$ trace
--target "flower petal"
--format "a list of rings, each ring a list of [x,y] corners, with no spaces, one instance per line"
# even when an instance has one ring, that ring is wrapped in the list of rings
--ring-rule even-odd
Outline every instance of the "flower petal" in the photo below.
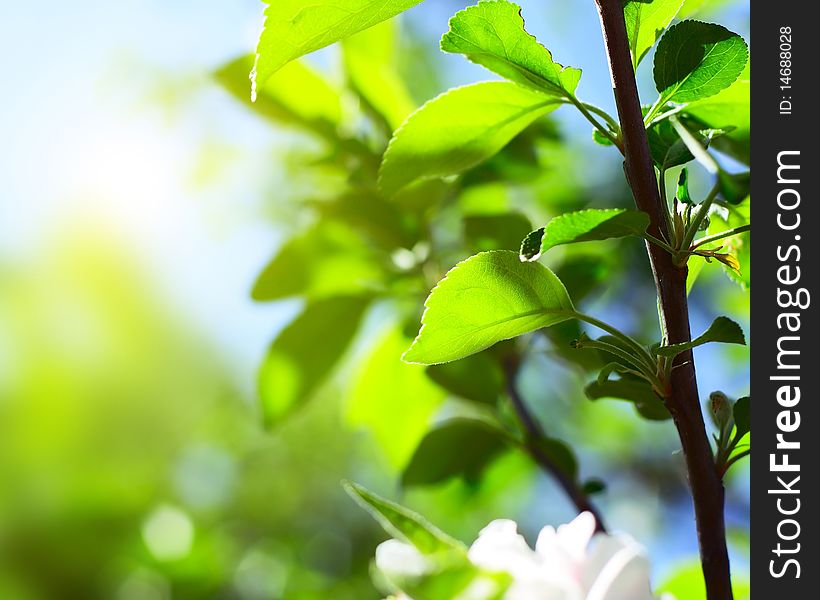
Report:
[[[581,590],[574,586],[569,582],[554,581],[548,580],[532,580],[528,581],[516,580],[503,596],[503,600],[583,600]]]
[[[621,550],[636,543],[631,537],[623,535],[613,535],[599,534],[594,537],[589,546],[586,559],[583,566],[581,578],[585,590],[589,590],[602,571],[613,557]]]
[[[435,564],[427,557],[423,556],[414,546],[394,539],[390,539],[382,543],[376,548],[375,561],[377,568],[389,577],[410,578],[415,578],[423,576],[435,568]]]
[[[651,591],[650,580],[650,567],[647,559],[638,544],[630,544],[619,551],[608,561],[595,580],[587,595],[586,600],[651,600],[655,598]]]
[[[539,569],[539,562],[536,554],[528,545],[525,539],[517,531],[517,524],[510,520],[497,520],[492,522],[480,532],[478,539],[472,545],[468,554],[470,561],[474,564],[489,571],[498,571],[510,573],[515,577],[523,576],[533,578]]]
[[[557,534],[560,545],[568,553],[572,560],[578,563],[582,562],[586,555],[588,546],[595,532],[596,523],[595,518],[590,512],[586,511],[581,513],[569,523],[558,527]]]

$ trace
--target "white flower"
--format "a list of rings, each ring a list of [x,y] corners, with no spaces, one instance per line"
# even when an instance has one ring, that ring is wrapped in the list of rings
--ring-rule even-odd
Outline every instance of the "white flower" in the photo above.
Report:
[[[467,559],[487,576],[478,578],[458,594],[458,600],[483,600],[497,597],[497,589],[489,574],[507,573],[512,581],[504,593],[503,600],[656,600],[650,589],[650,568],[642,547],[629,536],[595,533],[595,518],[587,512],[581,514],[568,524],[541,529],[534,551],[518,532],[516,522],[509,520],[495,520],[483,529],[468,551]],[[388,540],[377,547],[375,560],[377,568],[393,582],[403,588],[402,583],[418,582],[430,577],[435,578],[441,573],[435,557],[423,554],[410,544],[396,540]],[[412,600],[407,596],[399,594],[394,600]]]
[[[382,543],[377,547],[375,555],[375,562],[378,569],[388,577],[411,578],[422,577],[435,569],[435,562],[421,553],[412,545],[394,539],[390,539]]]
[[[512,575],[513,583],[504,596],[504,600],[655,600],[650,588],[649,564],[641,548],[632,538],[622,535],[595,534],[595,519],[590,513],[583,513],[570,523],[557,528],[545,527],[539,534],[535,550],[530,549],[523,537],[518,533],[516,523],[508,520],[494,521],[483,530],[469,550],[470,561],[488,571],[502,571]]]

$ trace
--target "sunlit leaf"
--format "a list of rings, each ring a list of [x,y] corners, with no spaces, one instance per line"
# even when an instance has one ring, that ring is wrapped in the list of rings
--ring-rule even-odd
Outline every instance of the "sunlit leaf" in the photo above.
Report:
[[[735,268],[723,264],[723,270],[727,277],[745,289],[749,289],[751,284],[751,256],[750,247],[751,239],[750,234],[746,232],[703,245],[699,249],[731,255]],[[718,234],[727,230],[749,224],[750,218],[751,202],[747,200],[737,205],[731,205],[721,206],[719,210],[711,214],[709,227],[705,234],[710,235]],[[693,276],[697,276],[704,267],[707,260],[697,257],[693,257],[688,261],[690,274],[688,283],[693,282]]]
[[[688,205],[694,205],[696,204],[691,197],[691,194],[689,188],[689,171],[687,167],[681,170],[677,183],[676,190],[676,197],[679,202]]]
[[[455,552],[462,553],[466,552],[466,547],[461,543],[443,532],[418,514],[396,503],[375,494],[362,486],[352,482],[343,482],[344,489],[359,505],[375,518],[388,534],[394,538],[412,545],[423,554],[434,554],[444,552]]]
[[[704,344],[712,342],[743,345],[746,345],[745,336],[741,328],[737,323],[725,316],[720,316],[715,319],[706,332],[689,342],[658,347],[654,351],[657,355],[669,357],[673,357],[680,353]]]
[[[624,4],[624,13],[633,65],[635,69],[646,54],[652,47],[680,10],[684,0],[627,0]]]
[[[626,209],[589,209],[564,214],[554,218],[543,228],[534,232],[527,236],[521,246],[520,255],[522,261],[535,261],[546,251],[557,245],[630,236],[643,236],[649,224],[649,216],[641,211]]]
[[[456,418],[437,425],[422,440],[402,476],[402,484],[406,486],[415,486],[436,484],[459,476],[467,481],[477,481],[485,468],[509,446],[509,440],[503,431],[481,420],[462,418]]]
[[[737,80],[744,68],[748,59],[748,47],[740,36],[719,25],[693,21],[683,21],[670,28],[660,40],[655,56],[654,69],[655,84],[663,102],[673,101],[679,103],[695,101],[712,96],[727,88]]]
[[[416,107],[396,68],[398,47],[396,21],[391,19],[344,40],[342,44],[345,71],[351,86],[376,113],[382,116],[392,131],[399,126]]]
[[[369,302],[369,298],[357,297],[333,297],[309,304],[297,318],[281,332],[271,346],[260,370],[259,377],[259,392],[263,415],[267,425],[272,426],[307,401],[311,396],[328,377],[352,341]]]
[[[508,82],[483,82],[453,89],[428,102],[410,116],[395,133],[384,156],[380,173],[380,186],[389,196],[417,179],[459,174],[493,156],[536,119],[553,110],[559,105],[554,97]]]
[[[612,139],[603,134],[600,130],[596,129],[592,129],[592,137],[595,142],[600,145],[605,146],[614,146]]]
[[[422,0],[266,0],[265,23],[257,45],[256,61],[251,75],[254,92],[266,83],[270,77],[286,64],[294,59],[329,45],[375,25],[419,4]]]
[[[285,243],[259,276],[252,290],[253,299],[259,301],[275,300],[297,295],[305,295],[316,298],[360,292],[372,288],[373,284],[381,279],[382,273],[353,232],[336,224],[322,222]]]
[[[729,130],[726,134],[715,140],[714,144],[716,148],[730,155],[748,165],[750,161],[750,65],[747,61],[746,67],[736,82],[716,95],[689,104],[686,109],[686,114],[696,119],[706,127]]]
[[[577,87],[581,74],[581,70],[561,65],[553,60],[551,53],[526,31],[520,7],[505,0],[498,0],[493,2],[480,2],[457,13],[450,21],[450,31],[443,36],[441,44],[442,51],[463,54],[472,61],[514,82],[533,87],[564,98],[570,98]]]
[[[738,264],[738,269],[723,268],[729,278],[746,289],[750,289],[751,281],[751,234],[746,233],[721,240],[718,244],[727,252],[734,256]],[[713,217],[708,234],[712,234],[730,228],[748,224],[750,220],[751,201],[747,201],[735,206],[730,206],[727,219]]]
[[[389,467],[398,471],[405,466],[420,441],[428,430],[433,416],[446,397],[445,392],[428,378],[423,367],[403,363],[400,359],[410,340],[395,329],[390,329],[376,341],[370,353],[364,356],[359,364],[349,396],[347,418],[352,425],[366,428],[377,444]]]
[[[686,18],[697,15],[708,14],[714,13],[720,10],[732,2],[732,0],[685,0],[682,8],[679,13],[679,18]]]
[[[515,252],[497,251],[478,254],[456,265],[432,291],[425,304],[421,331],[402,359],[410,363],[433,364],[447,362],[468,356],[502,341],[573,318],[574,308],[564,286],[550,270],[538,263],[522,263]]]
[[[216,78],[225,89],[257,113],[273,120],[280,124],[292,126],[326,137],[333,136],[341,120],[341,95],[318,73],[303,62],[295,61],[281,70],[264,85],[259,87],[255,104],[250,103],[247,74],[253,62],[253,56],[243,56],[225,65],[216,72]]]

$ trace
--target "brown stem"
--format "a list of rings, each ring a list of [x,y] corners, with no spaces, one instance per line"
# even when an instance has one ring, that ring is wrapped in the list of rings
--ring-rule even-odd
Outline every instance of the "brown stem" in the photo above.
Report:
[[[708,600],[732,600],[729,562],[725,535],[724,512],[724,488],[716,469],[699,402],[693,356],[690,350],[678,356],[672,374],[666,404],[672,415],[681,440],[693,498],[702,566],[706,584]],[[649,149],[629,47],[621,0],[595,0],[598,6],[623,138],[626,176],[638,208],[650,215],[649,234],[662,239],[666,231],[665,207],[661,200],[655,171]],[[655,245],[646,243],[660,303],[663,330],[670,344],[690,341],[690,332],[686,290],[687,268],[675,266],[669,253]]]
[[[508,356],[503,362],[506,389],[514,410],[525,431],[526,437],[525,445],[529,454],[542,469],[553,477],[573,503],[579,513],[587,511],[594,516],[596,524],[596,531],[605,533],[606,529],[601,514],[574,479],[570,476],[544,452],[537,442],[545,437],[544,430],[531,414],[523,398],[519,393],[516,383],[518,368],[518,360]]]

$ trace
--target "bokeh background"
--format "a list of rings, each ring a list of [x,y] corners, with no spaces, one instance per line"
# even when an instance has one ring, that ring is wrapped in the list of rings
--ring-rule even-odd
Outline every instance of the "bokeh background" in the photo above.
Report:
[[[264,7],[256,1],[124,0],[114,3],[3,3],[0,7],[0,46],[4,79],[0,119],[0,599],[356,599],[379,598],[368,574],[373,548],[385,536],[343,493],[339,481],[351,478],[417,509],[449,532],[469,542],[491,518],[515,517],[530,540],[542,525],[568,521],[574,512],[557,488],[523,456],[506,452],[476,481],[451,480],[439,485],[401,490],[397,475],[419,435],[401,407],[425,405],[439,390],[396,378],[371,390],[363,370],[376,370],[389,380],[394,364],[365,359],[377,338],[389,348],[404,341],[384,336],[393,313],[376,306],[341,363],[300,410],[270,430],[264,427],[256,376],[271,341],[305,304],[298,297],[255,303],[250,293],[261,270],[305,220],[304,198],[320,197],[340,179],[339,169],[316,164],[326,152],[316,134],[250,108],[215,75],[224,65],[253,51]],[[672,424],[644,422],[622,402],[590,402],[577,395],[578,375],[543,358],[529,364],[521,380],[540,417],[579,450],[583,473],[606,479],[609,489],[597,498],[612,528],[629,532],[649,548],[657,583],[686,569],[697,555],[692,515]],[[543,159],[550,171],[528,199],[519,185],[502,191],[535,222],[583,197],[587,203],[628,202],[615,153],[593,143],[586,122],[566,109],[554,118]],[[529,28],[562,62],[585,69],[580,90],[585,100],[613,109],[609,81],[593,1],[521,1]],[[464,1],[429,0],[401,17],[401,49],[396,64],[416,105],[449,87],[492,77],[459,57],[438,54],[436,42]],[[636,267],[614,271],[607,286],[592,294],[586,306],[623,327],[656,336],[654,310],[643,305],[648,282],[623,273],[646,270],[641,247],[633,242],[603,247]],[[703,270],[692,296],[694,330],[702,330],[720,310],[748,326],[748,294],[713,265]],[[703,348],[697,355],[702,394],[719,388],[736,397],[748,393],[747,349]],[[735,571],[741,575],[748,569],[748,465],[736,467],[729,481],[728,518]],[[703,5],[703,18],[721,22],[748,38],[748,2],[694,2]],[[307,60],[335,88],[344,87],[338,48],[329,48]],[[349,93],[340,100],[345,115],[361,110]],[[447,404],[414,418],[432,420],[454,408]],[[651,92],[648,69],[641,84]]]

